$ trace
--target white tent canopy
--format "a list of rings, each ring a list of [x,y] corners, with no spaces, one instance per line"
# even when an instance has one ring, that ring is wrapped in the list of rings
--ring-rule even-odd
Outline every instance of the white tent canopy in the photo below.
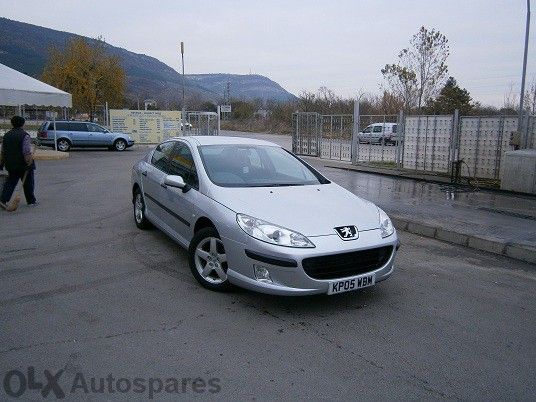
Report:
[[[36,105],[34,106],[64,107],[72,107],[72,98],[71,94],[60,90],[52,86],[19,72],[0,63],[0,105],[5,106]]]

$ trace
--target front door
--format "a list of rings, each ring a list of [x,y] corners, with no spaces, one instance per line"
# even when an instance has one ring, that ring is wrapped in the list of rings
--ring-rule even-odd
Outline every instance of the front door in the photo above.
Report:
[[[79,147],[84,147],[89,145],[89,141],[87,124],[83,122],[69,122],[68,124],[70,129],[71,137],[74,146]]]
[[[195,206],[198,202],[198,198],[202,195],[198,192],[199,186],[197,172],[190,148],[187,144],[181,141],[176,141],[170,157],[168,173],[172,175],[181,176],[188,187],[186,192],[181,189],[168,187],[163,189],[161,201],[168,211],[169,218],[168,223],[172,228],[186,243],[190,241],[192,228],[191,227],[194,223]]]
[[[113,146],[112,139],[112,134],[105,129],[105,128],[93,123],[87,123],[88,129],[88,146]]]

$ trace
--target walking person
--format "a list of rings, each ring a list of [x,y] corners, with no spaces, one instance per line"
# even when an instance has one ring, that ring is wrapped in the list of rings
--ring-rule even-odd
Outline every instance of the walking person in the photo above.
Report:
[[[5,182],[0,198],[0,206],[5,209],[7,204],[11,198],[19,180],[24,180],[23,187],[27,205],[36,205],[37,203],[34,193],[34,175],[35,165],[32,152],[30,135],[23,129],[26,120],[20,116],[15,116],[10,120],[13,128],[4,135],[0,157],[0,169],[5,168],[8,172],[8,176]]]

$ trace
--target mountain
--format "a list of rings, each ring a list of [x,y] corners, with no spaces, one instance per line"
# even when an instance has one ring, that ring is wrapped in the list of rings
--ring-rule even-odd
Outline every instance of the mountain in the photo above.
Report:
[[[95,39],[7,19],[0,17],[0,63],[34,77],[39,78],[46,63],[50,47],[63,49],[69,41],[75,38],[83,38],[92,43]],[[181,96],[182,84],[182,75],[169,66],[153,57],[132,52],[106,43],[105,48],[107,53],[120,58],[127,77],[127,97],[133,100],[150,98],[167,104],[178,103]],[[207,101],[220,102],[229,81],[231,97],[244,100],[261,99],[281,101],[295,99],[294,95],[283,89],[280,85],[266,77],[259,75],[213,74],[186,75],[184,83],[187,96],[187,103]]]

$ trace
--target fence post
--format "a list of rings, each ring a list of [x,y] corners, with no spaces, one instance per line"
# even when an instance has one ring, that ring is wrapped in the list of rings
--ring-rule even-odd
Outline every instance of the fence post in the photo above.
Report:
[[[455,172],[454,162],[458,161],[459,148],[458,150],[459,143],[458,139],[459,133],[459,109],[455,109],[453,117],[450,144],[449,160],[450,164],[449,169],[452,178]]]
[[[395,158],[397,168],[402,168],[402,160],[403,148],[405,133],[404,114],[403,109],[399,111],[397,126],[397,137],[396,135],[397,141],[396,146],[397,146]]]
[[[359,102],[359,98],[354,99],[353,122],[352,132],[351,151],[351,164],[357,164],[358,160],[358,141],[359,125],[360,115]]]

